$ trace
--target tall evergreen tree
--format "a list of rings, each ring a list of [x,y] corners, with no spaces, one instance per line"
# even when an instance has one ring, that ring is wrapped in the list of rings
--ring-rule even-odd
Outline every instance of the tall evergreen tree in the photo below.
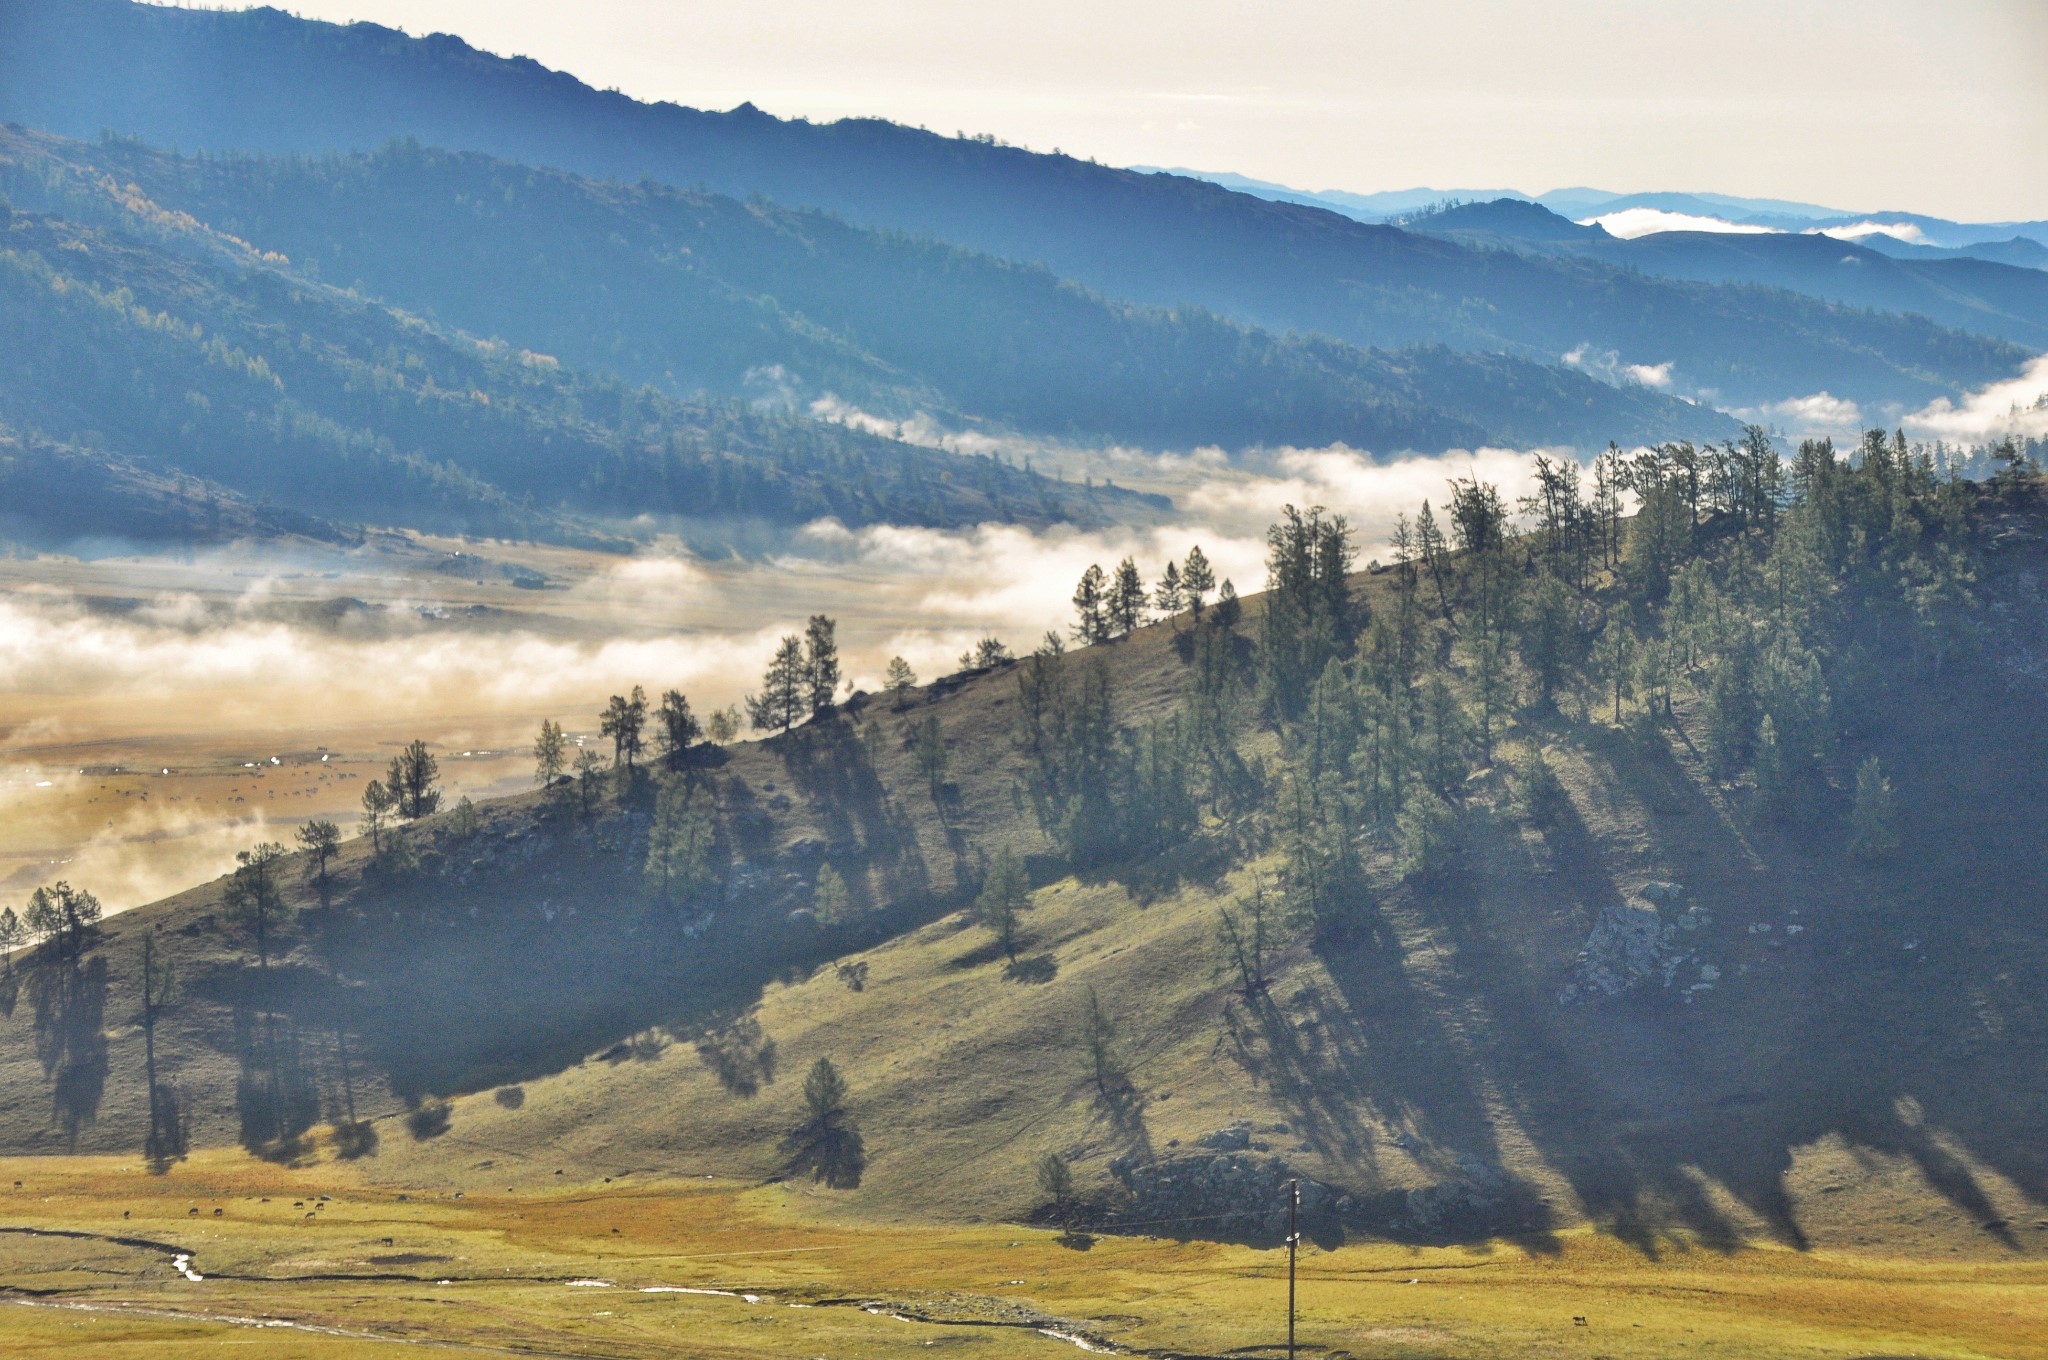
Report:
[[[1108,591],[1107,578],[1099,565],[1091,564],[1082,575],[1071,600],[1077,616],[1072,635],[1085,646],[1101,642],[1109,638]]]
[[[322,885],[326,884],[328,861],[337,852],[341,840],[339,828],[332,820],[314,819],[302,825],[297,831],[297,841],[305,853],[310,856],[315,867],[315,876]]]
[[[552,786],[565,772],[568,766],[568,745],[562,728],[551,720],[544,719],[533,747],[535,766],[534,783],[544,788]]]
[[[631,772],[639,754],[644,748],[648,703],[643,687],[635,685],[628,696],[612,695],[600,720],[600,734],[614,740],[614,764]]]
[[[841,677],[836,640],[836,625],[834,620],[824,615],[813,615],[808,622],[804,646],[804,679],[808,693],[809,711],[814,717],[832,708]]]
[[[810,676],[802,641],[793,635],[782,639],[764,675],[762,692],[759,696],[748,695],[745,701],[752,726],[757,730],[788,730],[801,720],[807,710],[810,693]]]
[[[1016,958],[1020,917],[1029,904],[1029,884],[1022,865],[1013,852],[1006,846],[999,849],[989,868],[973,906],[974,919],[991,932],[1007,958],[1014,962]]]
[[[657,725],[656,731],[658,751],[663,760],[672,770],[680,767],[685,752],[703,736],[702,727],[694,715],[687,699],[680,691],[672,689],[664,693],[656,713]]]
[[[908,694],[917,684],[916,674],[902,656],[894,656],[889,661],[885,672],[884,687],[896,700],[899,708]]]
[[[1127,557],[1119,563],[1109,588],[1105,608],[1111,630],[1120,635],[1129,635],[1142,625],[1148,601],[1142,579],[1133,559]]]
[[[1348,575],[1353,561],[1348,525],[1342,516],[1328,516],[1320,506],[1303,512],[1290,505],[1284,508],[1282,521],[1268,530],[1268,586],[1261,651],[1263,697],[1275,715],[1290,720],[1299,714],[1309,689],[1331,658],[1348,654],[1362,614],[1352,603]]]
[[[438,809],[442,796],[437,786],[438,764],[424,741],[417,739],[410,743],[392,760],[385,781],[397,815],[406,820],[417,820],[430,815]]]
[[[266,842],[236,854],[237,867],[230,878],[222,900],[228,915],[249,925],[259,957],[259,967],[267,969],[270,934],[289,916],[291,909],[280,883],[284,846],[273,842]]]
[[[1181,586],[1183,594],[1197,621],[1201,619],[1207,594],[1216,588],[1216,579],[1208,559],[1198,544],[1190,549],[1181,573]]]
[[[714,800],[709,790],[678,775],[665,778],[657,794],[643,874],[650,890],[664,904],[679,905],[699,897],[716,883],[716,825]]]
[[[395,800],[383,782],[373,778],[365,788],[361,798],[362,814],[362,824],[373,839],[373,853],[382,853],[381,833],[394,808]]]
[[[1156,612],[1166,619],[1175,618],[1186,606],[1186,596],[1179,565],[1170,560],[1166,565],[1154,593],[1152,603]]]

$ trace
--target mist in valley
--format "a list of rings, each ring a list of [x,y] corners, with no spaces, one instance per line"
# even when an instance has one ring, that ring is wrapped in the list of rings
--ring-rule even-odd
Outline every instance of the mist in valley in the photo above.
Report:
[[[1196,544],[1246,594],[1262,588],[1266,526],[1283,504],[1323,505],[1351,519],[1365,560],[1425,497],[1443,504],[1449,478],[1476,474],[1517,497],[1532,485],[1533,452],[1489,448],[1380,462],[1351,447],[1272,450],[1235,466],[1218,451],[1173,455],[1031,443],[1004,452],[1175,498],[1169,522],[1096,531],[986,524],[962,531],[815,521],[750,554],[662,534],[632,555],[372,532],[360,548],[278,543],[175,553],[28,557],[0,563],[0,902],[61,878],[90,888],[119,911],[226,873],[240,848],[280,839],[315,814],[352,825],[362,787],[406,740],[425,738],[441,758],[451,799],[511,794],[531,786],[527,748],[543,717],[592,742],[605,697],[633,687],[682,690],[702,713],[741,702],[776,644],[817,612],[835,617],[851,685],[876,690],[889,659],[901,655],[923,679],[950,673],[981,638],[996,637],[1020,654],[1071,623],[1073,585],[1088,566],[1133,558],[1149,580]],[[283,787],[309,759],[330,774]]]

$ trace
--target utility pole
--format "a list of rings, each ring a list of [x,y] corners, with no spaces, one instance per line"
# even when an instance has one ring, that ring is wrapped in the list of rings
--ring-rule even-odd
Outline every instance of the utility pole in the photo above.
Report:
[[[1296,1263],[1299,1239],[1297,1220],[1300,1197],[1299,1181],[1295,1179],[1288,1182],[1289,1210],[1287,1244],[1289,1249],[1287,1352],[1288,1360],[1295,1360],[1296,1348]]]

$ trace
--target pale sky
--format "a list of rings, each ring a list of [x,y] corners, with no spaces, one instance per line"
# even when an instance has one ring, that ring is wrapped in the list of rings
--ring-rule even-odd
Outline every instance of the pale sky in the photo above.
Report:
[[[1969,220],[2048,219],[2048,0],[1298,0],[1293,5],[1219,0],[462,0],[286,0],[307,17],[375,20],[416,34],[446,30],[494,53],[519,54],[637,97],[724,109],[747,100],[783,116],[873,115],[1121,163],[1224,169],[1311,189],[1479,188],[1709,191],[1819,202],[1851,211],[1910,210]]]

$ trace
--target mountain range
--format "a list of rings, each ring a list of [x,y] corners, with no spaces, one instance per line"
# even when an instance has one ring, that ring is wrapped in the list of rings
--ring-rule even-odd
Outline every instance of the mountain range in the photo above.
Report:
[[[502,338],[687,399],[702,394],[803,408],[820,399],[897,419],[919,412],[1059,436],[1165,446],[1344,443],[1370,450],[1727,436],[1734,424],[1715,411],[1521,359],[1428,348],[1379,353],[1316,337],[1278,336],[1197,310],[1120,305],[1030,267],[922,239],[859,229],[831,216],[645,183],[626,186],[402,143],[371,155],[314,159],[178,158],[123,141],[92,145],[0,131],[0,186],[17,202],[190,249],[223,238],[238,239],[302,275],[334,281],[475,335]]]
[[[966,459],[830,424],[732,403],[683,402],[522,348],[474,339],[294,273],[236,243],[214,238],[218,259],[197,259],[138,238],[39,214],[6,211],[0,223],[0,418],[17,429],[12,480],[21,485],[121,488],[100,517],[66,501],[39,507],[35,519],[92,533],[127,532],[137,488],[160,487],[169,499],[155,522],[185,524],[225,491],[311,515],[461,532],[619,543],[607,524],[626,517],[802,522],[828,515],[847,523],[1101,522],[1153,513],[1164,503],[1113,488],[1077,488],[991,458]]]
[[[111,129],[161,146],[293,156],[375,150],[394,137],[630,184],[645,180],[831,213],[858,227],[915,234],[1005,260],[1041,264],[1055,277],[1126,304],[1205,309],[1238,323],[1372,348],[1434,344],[1555,364],[1569,352],[1611,351],[1629,365],[1670,365],[1687,388],[1722,406],[1752,406],[1824,390],[1878,410],[1901,409],[2012,376],[2028,354],[2019,344],[1956,331],[1916,316],[1867,312],[1785,290],[1668,279],[1589,259],[1538,258],[1365,223],[1323,209],[1264,200],[1185,176],[1146,174],[868,119],[821,125],[772,117],[747,104],[724,114],[635,101],[524,59],[490,56],[444,34],[419,39],[372,25],[315,24],[272,10],[220,13],[88,0],[55,8],[9,0],[0,10],[10,40],[0,55],[0,117],[76,137]]]
[[[2048,271],[1907,246],[1879,233],[1852,242],[1821,234],[1666,231],[1625,238],[1614,236],[1596,223],[1580,224],[1526,199],[1500,198],[1488,202],[1463,204],[1408,218],[1407,229],[1476,243],[1601,262],[1662,277],[1790,290],[1854,307],[1926,316],[1950,326],[1998,337],[2035,349],[2048,348]],[[2048,247],[2021,241],[2048,261]]]
[[[1968,258],[1991,258],[2038,267],[2048,263],[2048,220],[1969,223],[1903,211],[1851,212],[1811,203],[1708,193],[1664,192],[1621,193],[1589,188],[1565,188],[1532,195],[1509,189],[1426,188],[1359,193],[1333,189],[1310,191],[1238,174],[1181,168],[1133,167],[1145,171],[1197,178],[1263,199],[1329,209],[1368,223],[1389,223],[1442,206],[1492,203],[1504,199],[1534,204],[1576,221],[1642,209],[1710,221],[1728,228],[1758,228],[1778,232],[1835,232],[1881,249],[1945,252]],[[1882,225],[1897,234],[1873,230]],[[2043,247],[2038,256],[2026,247]],[[2007,249],[2021,242],[2018,252]]]

